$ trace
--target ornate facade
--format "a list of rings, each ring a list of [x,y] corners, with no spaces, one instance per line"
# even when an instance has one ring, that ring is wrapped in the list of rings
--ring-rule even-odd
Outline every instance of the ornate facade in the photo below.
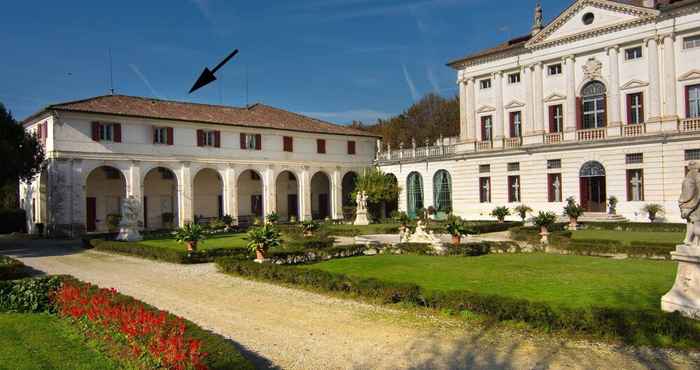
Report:
[[[452,61],[448,65],[457,71],[460,100],[460,135],[456,142],[441,141],[435,145],[396,150],[381,148],[376,159],[384,171],[395,175],[405,189],[399,202],[400,208],[412,212],[417,205],[442,207],[436,203],[444,203],[444,181],[434,181],[437,171],[447,171],[451,176],[451,208],[455,213],[468,218],[486,217],[495,206],[526,204],[537,210],[561,211],[565,199],[572,195],[591,213],[605,213],[607,200],[613,196],[619,200],[617,211],[630,220],[642,221],[647,218],[642,209],[649,202],[665,206],[665,219],[679,221],[677,198],[686,163],[700,158],[700,0],[671,1],[633,0],[624,1],[578,0],[546,26],[542,23],[541,8],[537,8],[531,33],[486,50]],[[441,199],[436,198],[436,183],[441,189]]]

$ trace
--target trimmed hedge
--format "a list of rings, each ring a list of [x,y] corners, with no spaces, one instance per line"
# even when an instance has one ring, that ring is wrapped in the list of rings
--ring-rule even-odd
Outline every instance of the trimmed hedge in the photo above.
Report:
[[[0,280],[10,280],[22,278],[29,276],[24,270],[25,266],[21,261],[8,257],[4,256],[0,256]]]
[[[555,248],[583,255],[612,254],[625,254],[631,257],[642,257],[646,258],[655,257],[662,257],[666,259],[670,259],[670,252],[675,250],[675,244],[671,245],[667,243],[659,243],[660,245],[653,246],[646,242],[640,242],[637,244],[627,245],[617,242],[606,240],[573,240],[568,244],[556,245]]]
[[[520,248],[518,244],[514,242],[494,242],[484,241],[473,243],[465,243],[457,245],[447,244],[443,244],[446,250],[442,255],[453,256],[476,256],[485,255],[491,253],[499,253],[520,252]],[[385,248],[385,252],[400,254],[434,255],[438,255],[437,251],[429,244],[425,243],[401,243]]]
[[[582,224],[587,228],[592,229],[610,230],[637,231],[645,232],[649,231],[664,232],[686,232],[687,225],[683,223],[655,223],[633,222],[586,222]]]
[[[300,250],[317,249],[325,249],[329,248],[333,246],[335,241],[334,239],[326,236],[317,236],[305,237],[300,235],[292,239],[283,243],[286,249],[296,249]]]
[[[338,258],[343,258],[363,255],[367,247],[363,245],[343,245],[341,246],[333,246],[313,249],[279,250],[272,250],[268,252],[266,257],[276,264],[304,264],[324,260]]]
[[[675,313],[669,313],[653,310],[637,310],[603,307],[595,307],[579,309],[558,308],[542,302],[534,302],[522,299],[464,291],[425,292],[414,283],[398,283],[354,277],[325,271],[267,264],[261,264],[229,258],[223,258],[215,261],[222,272],[257,279],[286,284],[298,285],[315,290],[327,292],[337,292],[380,301],[384,303],[402,303],[455,313],[469,311],[484,315],[496,321],[522,321],[533,327],[549,331],[560,331],[621,340],[630,344],[685,347],[697,347],[700,343],[700,325]],[[670,344],[668,338],[674,340]]]
[[[61,283],[61,278],[56,276],[50,276],[48,277],[30,278],[15,280],[0,281],[0,312],[39,313],[54,311],[49,299],[50,293],[58,288]]]
[[[191,264],[211,262],[220,257],[231,256],[236,256],[239,258],[251,258],[252,254],[248,249],[242,248],[223,248],[203,250],[191,253],[164,248],[153,247],[137,243],[128,243],[115,241],[96,239],[91,239],[90,244],[95,250],[100,251],[127,255],[179,264]]]
[[[7,234],[15,232],[19,232],[22,233],[26,232],[26,212],[22,209],[0,208],[0,234]]]
[[[467,229],[467,234],[472,235],[507,231],[515,227],[523,227],[523,222],[517,222],[507,221],[503,223],[499,223],[492,221],[466,221],[465,225]],[[448,234],[443,223],[439,224],[432,222],[428,228],[429,230],[435,233],[444,234]]]

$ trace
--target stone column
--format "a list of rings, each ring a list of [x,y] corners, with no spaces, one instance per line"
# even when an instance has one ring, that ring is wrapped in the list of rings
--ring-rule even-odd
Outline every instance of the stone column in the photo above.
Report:
[[[472,78],[466,78],[466,89],[467,103],[466,107],[467,123],[467,138],[468,142],[472,142],[476,140],[476,129],[475,104],[475,80]]]
[[[575,132],[577,128],[576,125],[577,121],[576,112],[576,101],[575,66],[575,57],[571,55],[563,58],[565,66],[566,90],[566,117],[564,125],[564,136],[565,140],[574,140],[576,136]]]
[[[336,167],[332,173],[331,182],[331,215],[332,219],[343,219],[342,200],[342,179],[340,169],[340,167]]]
[[[658,122],[660,119],[660,104],[661,106],[659,71],[659,62],[658,45],[656,37],[645,39],[647,47],[647,55],[649,71],[649,103],[650,107],[647,122],[649,123]]]
[[[460,78],[457,82],[459,90],[459,96],[460,118],[460,142],[464,142],[468,141],[469,137],[468,132],[469,121],[467,112],[469,111],[468,106],[469,104],[467,94],[468,96],[467,89],[468,89],[466,79]],[[463,75],[460,71],[459,76]]]
[[[138,222],[140,222],[140,228],[142,228],[144,223],[144,212],[143,195],[144,191],[142,181],[142,170],[141,165],[139,161],[132,161],[131,165],[128,171],[127,182],[127,196],[133,196],[139,202],[140,208]]]
[[[74,236],[78,235],[85,231],[86,224],[85,184],[83,182],[83,167],[82,169],[83,161],[80,159],[73,159],[71,167],[71,186],[70,190],[71,198],[71,218],[74,232],[77,233]]]
[[[534,107],[535,133],[540,134],[544,134],[544,120],[545,122],[544,113],[544,98],[543,94],[544,89],[543,82],[543,64],[540,62],[534,65]]]
[[[301,194],[300,195],[301,206],[300,209],[301,220],[312,220],[311,197],[311,185],[310,170],[308,166],[304,166],[301,173],[300,185],[299,185]]]
[[[664,48],[664,96],[662,129],[665,131],[675,131],[677,128],[678,115],[677,108],[677,88],[675,58],[675,34],[668,34],[663,36]]]
[[[535,132],[535,111],[534,88],[534,75],[533,71],[532,66],[523,67],[522,72],[525,84],[525,102],[526,106],[525,111],[525,124],[524,135],[527,136]]]
[[[224,171],[224,187],[223,191],[224,205],[224,213],[230,216],[237,221],[238,215],[237,172],[234,166],[232,165]]]
[[[496,110],[494,115],[493,132],[493,140],[494,147],[502,147],[503,143],[503,138],[507,136],[507,131],[505,131],[504,116],[503,89],[503,75],[500,71],[493,74],[493,82],[495,89],[495,106]]]
[[[264,202],[263,200],[264,217],[272,213],[277,211],[276,198],[276,183],[274,180],[275,176],[275,172],[272,166],[268,166],[263,175],[263,194]]]
[[[620,107],[620,93],[619,70],[619,46],[615,45],[608,48],[607,51],[609,59],[610,73],[610,82],[608,87],[608,126],[620,126],[622,122]]]
[[[179,226],[181,227],[188,223],[192,223],[194,219],[193,198],[192,196],[193,192],[193,185],[191,175],[191,171],[190,162],[183,162],[180,171],[180,176],[178,176],[178,212]]]

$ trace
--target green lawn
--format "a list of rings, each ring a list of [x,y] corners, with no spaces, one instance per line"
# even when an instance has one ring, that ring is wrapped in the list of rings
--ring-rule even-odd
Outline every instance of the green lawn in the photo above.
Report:
[[[205,250],[225,248],[245,248],[247,243],[244,239],[246,237],[244,233],[232,234],[208,236],[204,242],[200,242],[197,247],[198,250]],[[145,240],[137,243],[147,246],[182,251],[186,250],[186,245],[178,242],[173,238],[166,238],[162,239],[157,239]]]
[[[489,294],[495,294],[549,303],[556,307],[572,307],[602,306],[659,309],[660,297],[670,289],[675,278],[676,262],[635,259],[619,260],[580,256],[567,256],[548,254],[506,254],[464,258],[405,255],[382,255],[332,260],[304,267],[364,277],[370,277],[393,282],[414,282],[427,291],[446,290],[467,290]]]
[[[635,231],[597,230],[579,230],[572,233],[572,237],[574,240],[579,239],[594,239],[617,240],[627,244],[633,241],[664,242],[675,243],[679,243],[685,238],[685,234],[681,232],[654,232],[650,231],[644,232]]]
[[[81,335],[75,332],[71,327],[69,323],[52,316],[36,314],[0,314],[0,369],[6,370],[61,369],[71,370],[114,369],[120,368],[110,360],[96,350],[83,343]]]

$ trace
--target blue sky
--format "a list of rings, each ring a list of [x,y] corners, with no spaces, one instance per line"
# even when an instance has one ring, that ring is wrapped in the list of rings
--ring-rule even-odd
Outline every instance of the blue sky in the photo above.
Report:
[[[0,58],[0,99],[19,120],[48,104],[106,94],[109,90],[109,66],[108,49],[112,50],[114,85],[117,93],[185,101],[242,106],[246,103],[246,65],[248,71],[249,101],[264,103],[338,123],[360,120],[368,123],[400,112],[426,93],[436,91],[445,96],[456,95],[455,72],[444,65],[447,61],[529,32],[535,0],[353,0],[255,1],[202,0],[42,1],[24,0],[5,3],[0,20],[0,41],[3,52]],[[212,67],[236,47],[241,53],[217,73],[219,80],[189,96],[187,92],[205,65]],[[570,4],[568,0],[543,0],[545,18],[550,19]]]

